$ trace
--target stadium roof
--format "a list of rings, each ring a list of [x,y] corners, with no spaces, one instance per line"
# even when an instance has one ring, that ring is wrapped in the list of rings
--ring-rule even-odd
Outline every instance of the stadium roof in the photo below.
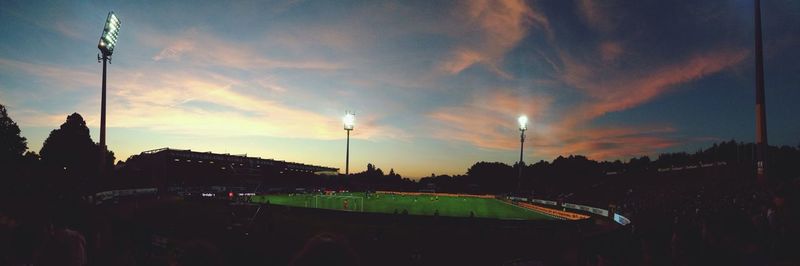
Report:
[[[209,151],[203,152],[193,151],[191,150],[173,149],[166,147],[168,148],[163,148],[145,151],[139,154],[143,156],[164,153],[168,154],[173,157],[199,159],[211,161],[216,160],[221,161],[264,165],[277,166],[282,165],[288,170],[299,170],[311,172],[338,172],[339,168],[313,165],[272,159],[265,159],[258,157],[248,157],[246,154],[238,155],[215,153]]]

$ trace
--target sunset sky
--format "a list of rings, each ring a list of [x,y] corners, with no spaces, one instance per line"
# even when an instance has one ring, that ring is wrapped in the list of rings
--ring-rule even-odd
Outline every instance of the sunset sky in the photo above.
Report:
[[[498,161],[512,164],[518,159],[519,137],[515,117],[525,113],[531,121],[525,144],[525,162],[554,159],[558,155],[581,154],[597,160],[614,160],[669,151],[694,151],[712,143],[732,139],[752,142],[755,137],[753,31],[753,3],[745,0],[689,1],[515,1],[235,1],[122,1],[115,3],[76,1],[0,1],[0,100],[27,138],[29,149],[38,152],[46,136],[75,111],[88,121],[93,140],[99,141],[101,66],[97,61],[97,44],[108,11],[115,11],[123,24],[108,75],[108,146],[120,160],[143,151],[163,147],[238,154],[344,168],[345,138],[341,117],[347,109],[356,113],[356,125],[351,137],[351,172],[364,171],[368,162],[411,178],[437,174],[462,174],[476,161]],[[800,0],[768,0],[762,3],[763,12],[767,117],[770,145],[800,145]]]

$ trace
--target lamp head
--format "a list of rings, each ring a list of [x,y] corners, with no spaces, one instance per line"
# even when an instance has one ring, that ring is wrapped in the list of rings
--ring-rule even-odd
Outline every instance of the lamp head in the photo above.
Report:
[[[524,131],[525,130],[527,129],[528,117],[524,115],[523,115],[518,118],[519,128],[519,129]]]
[[[104,56],[108,56],[112,55],[117,42],[119,32],[121,24],[119,20],[112,10],[108,15],[104,28],[103,32],[101,36],[98,44],[98,48],[100,49]]]
[[[351,130],[354,128],[355,116],[353,113],[347,112],[343,118],[343,122],[344,128],[346,130]]]

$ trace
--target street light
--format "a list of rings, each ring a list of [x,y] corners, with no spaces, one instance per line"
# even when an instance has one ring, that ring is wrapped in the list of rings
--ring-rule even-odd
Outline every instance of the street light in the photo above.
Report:
[[[101,110],[100,141],[100,145],[102,149],[101,154],[100,163],[101,173],[104,173],[106,157],[106,138],[105,134],[106,128],[106,74],[107,62],[111,60],[111,55],[112,55],[117,42],[121,23],[113,11],[108,13],[103,32],[98,43],[98,47],[102,54],[102,57],[98,54],[98,64],[102,59],[103,67],[102,77]]]
[[[518,190],[522,179],[522,173],[524,164],[523,161],[523,151],[525,135],[525,130],[527,130],[528,117],[524,115],[523,115],[518,118],[518,119],[520,134],[520,144],[521,142],[520,151],[520,157],[518,167],[519,165],[518,184],[518,189],[517,187]]]
[[[346,159],[346,176],[349,175],[349,141],[350,131],[352,131],[354,127],[355,119],[355,114],[350,112],[346,112],[345,116],[343,118],[343,122],[344,130],[346,130],[347,134],[347,138]]]

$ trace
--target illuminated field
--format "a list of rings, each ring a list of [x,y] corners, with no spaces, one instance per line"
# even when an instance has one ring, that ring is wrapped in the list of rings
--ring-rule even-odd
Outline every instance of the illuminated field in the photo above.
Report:
[[[473,217],[513,220],[553,220],[554,218],[538,212],[513,205],[494,198],[485,198],[462,196],[407,195],[387,194],[372,194],[366,197],[364,193],[338,193],[334,195],[304,194],[285,194],[252,196],[251,201],[257,203],[266,203],[298,207],[317,208],[337,210],[358,211],[377,213],[401,213],[406,210],[410,215],[420,215],[433,216],[438,212],[439,216],[462,217]]]

